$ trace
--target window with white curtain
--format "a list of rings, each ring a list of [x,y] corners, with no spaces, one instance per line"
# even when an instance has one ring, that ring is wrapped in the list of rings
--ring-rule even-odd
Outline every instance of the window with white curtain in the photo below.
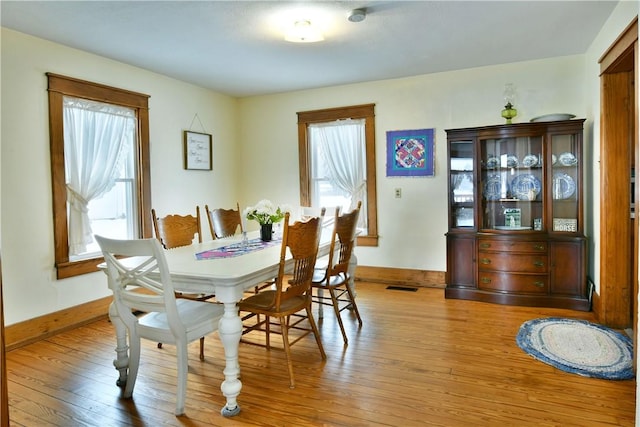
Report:
[[[313,207],[341,207],[342,211],[348,212],[354,209],[359,201],[366,202],[366,172],[365,119],[348,119],[322,123],[310,124],[308,128],[309,134],[309,147],[311,170],[311,199]],[[366,215],[360,215],[358,227],[366,230]]]
[[[375,103],[351,106],[298,112],[298,139],[300,182],[300,206],[316,208],[341,206],[343,211],[351,211],[360,200],[362,205],[358,226],[361,231],[357,239],[359,246],[378,246],[375,141]]]
[[[63,101],[63,114],[66,188],[67,186],[69,255],[71,260],[96,256],[101,252],[92,235],[97,234],[113,238],[133,238],[137,236],[137,222],[135,216],[137,205],[135,195],[135,152],[136,124],[135,109],[79,98],[64,96]]]
[[[149,122],[148,95],[47,72],[48,83],[50,146],[52,187],[54,254],[57,278],[60,279],[97,271],[97,265],[104,260],[93,238],[94,233],[116,238],[152,237],[149,135]]]

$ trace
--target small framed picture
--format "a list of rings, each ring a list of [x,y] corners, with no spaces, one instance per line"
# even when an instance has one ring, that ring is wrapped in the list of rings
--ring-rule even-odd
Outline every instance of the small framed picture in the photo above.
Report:
[[[190,170],[212,170],[212,135],[208,134],[189,131],[183,131],[184,149],[184,168]]]
[[[516,228],[521,227],[521,208],[504,208],[505,222],[505,227]]]

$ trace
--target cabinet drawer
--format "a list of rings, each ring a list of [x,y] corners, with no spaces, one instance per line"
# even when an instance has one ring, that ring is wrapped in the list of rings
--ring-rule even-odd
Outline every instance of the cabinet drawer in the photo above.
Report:
[[[480,270],[485,270],[511,272],[536,273],[546,273],[548,270],[548,261],[546,255],[520,254],[514,254],[506,252],[501,253],[483,252],[478,253],[478,265]]]
[[[548,281],[546,275],[509,274],[503,273],[480,271],[479,274],[478,286],[480,289],[487,290],[505,292],[540,294],[546,294],[548,291]]]
[[[539,253],[546,253],[547,249],[547,243],[543,241],[520,241],[498,240],[479,240],[478,247],[480,251],[501,251],[516,252]]]

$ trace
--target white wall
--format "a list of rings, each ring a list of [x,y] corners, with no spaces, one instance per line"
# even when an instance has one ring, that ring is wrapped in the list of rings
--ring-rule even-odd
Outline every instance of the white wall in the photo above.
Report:
[[[446,157],[446,129],[505,123],[500,114],[504,104],[502,96],[505,83],[514,82],[518,94],[515,106],[519,113],[513,122],[525,122],[536,116],[549,113],[571,113],[584,118],[587,110],[584,89],[584,61],[582,55],[486,67],[443,73],[258,97],[240,99],[240,115],[243,125],[239,132],[244,172],[240,178],[241,192],[249,201],[266,197],[294,205],[299,204],[297,129],[297,112],[302,111],[369,103],[376,103],[376,160],[377,176],[379,247],[358,247],[357,252],[360,265],[446,271],[447,198]],[[431,178],[387,178],[385,169],[386,159],[386,130],[436,128],[436,176]],[[402,188],[402,199],[395,199],[394,188]],[[268,180],[258,179],[268,175]]]
[[[196,204],[234,205],[238,189],[235,184],[233,166],[236,162],[237,100],[160,75],[3,28],[1,33],[2,51],[1,78],[1,195],[2,201],[0,219],[5,319],[7,325],[110,295],[104,274],[97,273],[61,280],[55,280],[53,241],[46,71],[144,93],[150,95],[150,135],[152,198],[153,205],[159,212],[194,213]],[[182,131],[190,127],[196,113],[206,132],[213,134],[214,146],[213,171],[187,171],[183,169]],[[196,118],[191,129],[199,132],[203,130]]]

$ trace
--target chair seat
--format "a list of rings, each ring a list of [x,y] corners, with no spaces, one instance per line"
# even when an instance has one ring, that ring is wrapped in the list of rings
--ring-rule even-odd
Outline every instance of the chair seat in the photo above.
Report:
[[[341,286],[347,282],[346,276],[343,274],[335,275],[330,277],[328,283],[326,280],[326,274],[327,270],[322,270],[316,269],[313,276],[312,283],[312,287],[334,287]]]
[[[178,314],[185,328],[188,339],[197,338],[204,335],[212,327],[217,330],[217,324],[224,311],[224,305],[217,303],[213,303],[198,301],[187,299],[176,299],[176,305],[178,309]],[[140,335],[152,340],[157,340],[166,343],[175,344],[174,336],[169,328],[167,316],[166,312],[152,312],[139,318],[139,327]],[[206,323],[208,319],[212,323]]]
[[[203,301],[214,298],[216,294],[210,294],[198,293],[196,294],[192,293],[176,292],[176,298],[182,298],[194,300],[199,301]]]
[[[285,316],[295,313],[304,309],[308,304],[308,296],[297,296],[286,300],[281,303],[280,310],[278,313],[274,313],[273,307],[277,291],[275,290],[264,290],[241,301],[238,305],[241,311],[251,311],[255,313],[266,314],[274,316],[280,315]]]

